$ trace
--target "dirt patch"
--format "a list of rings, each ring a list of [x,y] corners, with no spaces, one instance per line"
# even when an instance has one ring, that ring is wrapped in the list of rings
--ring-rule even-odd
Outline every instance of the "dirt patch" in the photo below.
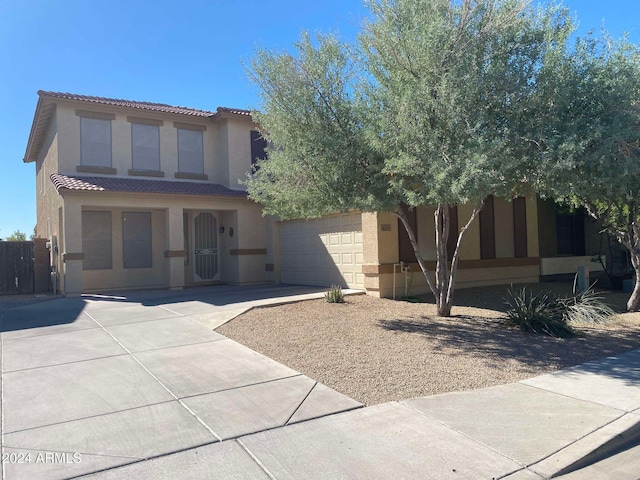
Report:
[[[434,305],[409,303],[362,296],[349,296],[345,304],[329,304],[321,299],[274,307],[254,309],[218,329],[220,333],[307,375],[367,405],[421,396],[474,389],[513,382],[640,347],[640,314],[622,314],[610,323],[596,327],[580,327],[581,338],[559,339],[523,333],[519,330],[506,328],[502,323],[506,286],[461,291],[452,318],[437,318]],[[484,308],[469,307],[472,303]]]

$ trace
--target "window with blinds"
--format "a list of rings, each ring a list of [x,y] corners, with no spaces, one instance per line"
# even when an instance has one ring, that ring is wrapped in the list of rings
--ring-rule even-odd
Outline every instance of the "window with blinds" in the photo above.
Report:
[[[131,123],[132,152],[132,165],[133,169],[137,170],[160,171],[160,141],[159,126],[135,123]]]
[[[80,117],[81,160],[82,166],[111,167],[112,161],[111,126],[111,120],[99,118]]]
[[[151,212],[122,212],[122,219],[123,247],[123,266],[125,269],[130,268],[152,268],[152,237]]]
[[[178,128],[178,157],[179,171],[183,173],[204,174],[203,140],[203,132],[198,130],[184,129]]]
[[[112,235],[111,212],[105,211],[82,211],[82,246],[84,255],[83,270],[89,270],[112,269]]]

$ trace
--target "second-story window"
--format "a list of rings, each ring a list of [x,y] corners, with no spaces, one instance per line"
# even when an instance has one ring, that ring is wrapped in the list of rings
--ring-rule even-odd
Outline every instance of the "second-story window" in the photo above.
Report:
[[[155,125],[142,124],[138,123],[131,123],[132,152],[132,165],[133,169],[137,170],[160,171],[160,151],[159,126]]]
[[[178,159],[179,171],[183,173],[204,174],[203,137],[203,131],[197,130],[178,128]]]
[[[111,132],[111,119],[95,118],[80,116],[80,123],[81,151],[81,163],[83,166],[106,167],[111,167],[112,161]]]
[[[267,158],[267,142],[261,135],[258,131],[253,131],[253,129],[250,133],[251,149],[251,164],[254,170],[257,168],[256,164],[258,160],[263,160]]]

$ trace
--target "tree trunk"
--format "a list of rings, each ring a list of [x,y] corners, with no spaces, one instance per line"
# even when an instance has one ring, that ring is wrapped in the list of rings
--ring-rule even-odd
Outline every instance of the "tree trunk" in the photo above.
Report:
[[[484,199],[475,207],[468,221],[463,228],[459,232],[451,264],[449,284],[446,299],[446,301],[449,306],[449,312],[453,303],[453,293],[454,291],[458,264],[461,251],[462,240],[466,232],[472,223],[476,218],[484,206]]]
[[[628,205],[629,209],[626,218],[626,223],[622,225],[609,217],[607,213],[603,214],[592,204],[585,203],[585,207],[589,215],[604,224],[608,233],[616,238],[629,252],[636,279],[633,291],[627,302],[627,311],[632,312],[637,311],[640,305],[640,224],[636,215],[637,208],[634,204]]]
[[[409,239],[414,250],[415,256],[430,289],[436,298],[438,298],[438,291],[432,279],[425,262],[419,250],[417,239],[413,230],[403,209],[399,206],[395,213],[401,221],[407,232]]]
[[[461,250],[462,238],[483,207],[484,202],[480,202],[474,209],[468,221],[458,234],[456,245],[450,268],[448,263],[447,252],[447,243],[450,226],[449,206],[445,204],[438,205],[434,213],[436,229],[435,235],[436,245],[436,278],[434,282],[419,249],[416,237],[403,210],[400,206],[396,213],[406,230],[415,253],[416,259],[424,275],[428,285],[435,298],[438,316],[449,317],[451,313],[457,268]]]
[[[632,293],[627,303],[627,312],[633,312],[637,311],[640,301],[640,254],[634,249],[630,249],[632,263],[635,273],[636,278],[634,288]]]
[[[449,282],[449,274],[447,248],[447,243],[449,232],[449,207],[445,204],[441,204],[436,207],[434,214],[435,218],[436,233],[435,237],[436,243],[436,284],[438,292],[436,299],[437,310],[439,316],[446,317],[450,316],[451,308],[451,304],[446,301]]]

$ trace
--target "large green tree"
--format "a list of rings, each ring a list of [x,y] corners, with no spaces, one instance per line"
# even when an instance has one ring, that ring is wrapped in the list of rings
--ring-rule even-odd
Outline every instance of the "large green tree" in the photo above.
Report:
[[[21,241],[25,241],[27,240],[26,235],[25,233],[20,231],[21,230],[15,230],[11,236],[7,237],[7,241],[17,241],[15,242]]]
[[[332,36],[302,37],[294,53],[258,50],[249,73],[260,89],[263,104],[255,115],[264,137],[271,143],[269,158],[247,182],[250,197],[264,205],[265,211],[286,218],[307,218],[350,209],[393,212],[400,218],[412,243],[417,260],[434,295],[440,316],[450,315],[461,243],[466,231],[480,211],[487,195],[516,196],[525,186],[534,151],[529,130],[537,113],[531,107],[541,66],[550,47],[564,44],[572,27],[564,9],[534,9],[524,0],[382,0],[367,2],[372,14],[356,45],[345,46]],[[425,206],[435,207],[436,277],[428,269],[401,204],[414,208]],[[468,203],[476,205],[469,219],[463,219],[450,265],[448,261],[449,207]]]
[[[602,223],[603,230],[618,239],[628,250],[636,276],[635,288],[627,303],[628,311],[636,311],[640,303],[640,50],[624,38],[615,42],[605,34],[600,38],[591,35],[577,41],[574,48],[554,51],[544,66],[538,91],[542,114],[538,125],[541,157],[538,165],[539,191],[564,203],[585,208],[590,215]]]

